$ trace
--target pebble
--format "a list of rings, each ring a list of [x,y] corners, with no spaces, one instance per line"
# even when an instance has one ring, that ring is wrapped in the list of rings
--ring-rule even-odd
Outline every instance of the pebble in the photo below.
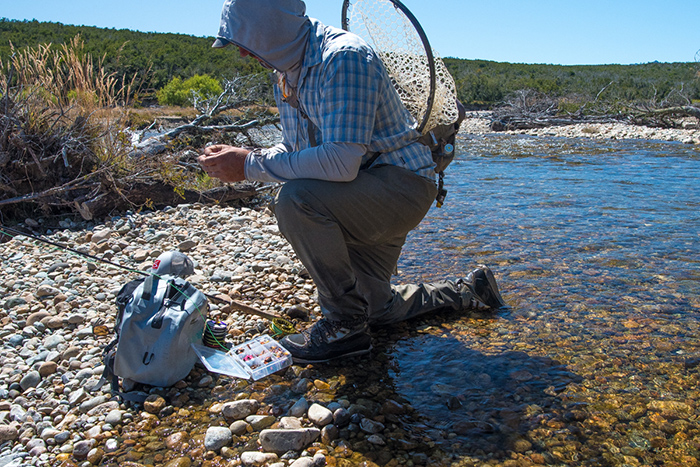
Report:
[[[242,420],[251,415],[256,413],[260,405],[257,400],[246,399],[244,400],[235,401],[224,404],[221,411],[223,416],[229,421]]]
[[[250,425],[246,422],[242,420],[236,420],[229,426],[229,430],[236,436],[240,436],[248,432]],[[252,426],[251,429],[252,432]]]
[[[158,413],[166,406],[166,402],[164,398],[158,395],[153,394],[148,396],[144,402],[144,410],[149,413],[154,414]]]
[[[261,432],[259,438],[263,450],[266,451],[281,454],[290,451],[298,451],[304,448],[317,439],[320,435],[320,430],[316,428],[303,428],[301,429],[291,429],[287,430],[273,429],[266,429]]]
[[[26,389],[36,387],[40,383],[41,379],[41,374],[37,371],[29,371],[20,381],[20,385],[23,390],[28,390]]]
[[[204,445],[207,450],[214,451],[219,451],[221,448],[230,444],[232,440],[232,433],[230,429],[226,427],[211,427],[207,429],[204,441]]]
[[[289,415],[293,417],[300,417],[305,415],[309,409],[309,404],[306,398],[302,397],[294,403],[294,404],[289,410]]]
[[[245,418],[245,422],[251,426],[254,431],[259,431],[270,426],[276,422],[276,417],[269,415],[251,415]]]
[[[267,465],[278,460],[278,456],[273,453],[268,453],[252,451],[247,451],[242,453],[241,458],[241,462],[244,466],[251,467],[258,467],[262,466]]]
[[[19,433],[16,427],[12,425],[8,425],[2,424],[0,427],[0,443],[4,443],[6,441],[14,441],[19,437]]]
[[[364,418],[359,422],[360,429],[366,433],[371,434],[376,434],[382,432],[385,428],[383,424],[368,418]]]
[[[320,427],[327,425],[333,421],[333,413],[328,409],[319,404],[315,403],[309,407],[308,411],[308,415],[309,420],[317,426]]]

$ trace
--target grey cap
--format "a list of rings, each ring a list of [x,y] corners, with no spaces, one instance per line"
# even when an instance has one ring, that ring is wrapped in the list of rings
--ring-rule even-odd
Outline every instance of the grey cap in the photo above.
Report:
[[[182,278],[186,278],[194,273],[194,264],[192,260],[184,254],[176,251],[167,251],[169,252],[162,253],[154,262],[152,267],[149,272],[158,275],[169,275],[178,276]]]

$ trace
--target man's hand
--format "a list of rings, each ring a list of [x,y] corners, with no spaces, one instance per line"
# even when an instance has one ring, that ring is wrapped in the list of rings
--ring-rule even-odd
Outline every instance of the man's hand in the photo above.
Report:
[[[245,180],[245,174],[244,167],[246,157],[250,150],[243,148],[226,145],[213,145],[205,148],[202,154],[198,157],[198,161],[207,174],[212,177],[217,178],[224,182],[235,182]]]

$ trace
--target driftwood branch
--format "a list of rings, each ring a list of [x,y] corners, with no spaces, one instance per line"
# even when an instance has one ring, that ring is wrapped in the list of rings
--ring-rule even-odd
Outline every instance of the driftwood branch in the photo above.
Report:
[[[166,151],[170,142],[183,135],[203,135],[228,132],[245,133],[254,128],[259,128],[279,122],[279,115],[267,115],[261,111],[254,115],[246,122],[226,123],[206,125],[224,112],[234,110],[253,107],[260,101],[264,91],[261,91],[260,76],[254,75],[252,76],[240,76],[224,82],[224,90],[220,95],[210,99],[201,99],[194,95],[194,106],[200,114],[189,123],[177,127],[158,135],[139,142],[134,149],[133,155],[147,155],[152,156]]]
[[[157,208],[185,203],[224,203],[256,196],[259,188],[250,184],[223,185],[205,178],[196,160],[196,151],[175,152],[169,144],[184,135],[197,137],[220,133],[244,134],[252,145],[250,130],[279,123],[279,116],[268,114],[267,107],[263,107],[255,114],[256,88],[248,90],[241,87],[248,81],[243,78],[226,85],[226,91],[211,102],[197,102],[200,114],[190,122],[132,146],[128,140],[119,136],[122,127],[117,123],[102,124],[89,113],[78,113],[74,110],[43,105],[37,114],[32,89],[26,91],[20,87],[8,89],[0,99],[0,208],[4,217],[25,216],[39,210],[42,214],[74,212],[88,220],[126,209]],[[220,114],[225,111],[242,108],[237,122]],[[30,115],[38,116],[45,125],[29,125]]]
[[[166,151],[170,142],[185,134],[194,135],[200,135],[224,132],[233,132],[244,133],[254,128],[260,128],[279,122],[279,116],[270,116],[253,120],[243,124],[235,124],[213,125],[206,126],[193,122],[179,126],[166,132],[161,135],[154,136],[147,139],[136,145],[131,155],[147,155],[152,156],[162,153]]]
[[[700,108],[693,106],[688,105],[686,106],[673,107],[667,108],[650,110],[646,112],[649,116],[662,116],[685,117],[692,117],[696,118],[700,120]]]
[[[200,202],[209,204],[214,203],[226,203],[234,200],[251,198],[257,194],[256,186],[249,184],[226,185],[202,192],[187,190],[177,193],[172,186],[152,181],[136,183],[130,186],[128,190],[123,190],[123,197],[118,198],[102,193],[93,198],[83,201],[77,199],[74,203],[75,207],[84,219],[89,220],[102,215],[112,210],[122,210],[131,209],[135,206],[143,206],[148,205],[159,208],[171,205]]]
[[[681,105],[669,106],[656,103],[656,98],[650,103],[642,105],[622,107],[609,105],[596,105],[602,94],[612,83],[610,83],[597,94],[594,101],[583,105],[576,112],[568,114],[559,112],[558,100],[531,90],[521,90],[512,95],[494,111],[494,116],[491,123],[491,130],[498,131],[532,129],[560,126],[582,123],[612,123],[621,122],[666,128],[679,126],[681,118],[694,118],[700,121],[700,108],[692,105]],[[684,99],[683,88],[669,94],[662,104]]]

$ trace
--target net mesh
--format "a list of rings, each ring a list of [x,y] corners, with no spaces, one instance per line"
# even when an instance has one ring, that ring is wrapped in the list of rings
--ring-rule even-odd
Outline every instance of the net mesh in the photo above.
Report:
[[[428,108],[430,95],[430,72],[429,59],[419,33],[406,15],[389,0],[355,0],[348,3],[346,28],[366,40],[381,58],[402,101],[419,125],[423,122]],[[424,133],[440,124],[450,124],[455,122],[459,115],[456,103],[456,92],[454,80],[441,59],[433,52],[434,63],[436,75],[436,87],[431,114],[423,128]]]

